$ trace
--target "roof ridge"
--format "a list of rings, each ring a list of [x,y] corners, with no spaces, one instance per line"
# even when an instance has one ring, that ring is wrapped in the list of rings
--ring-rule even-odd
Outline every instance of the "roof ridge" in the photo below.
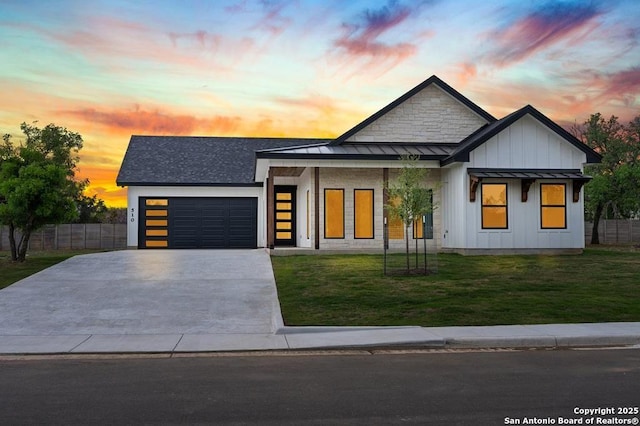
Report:
[[[420,92],[427,87],[433,84],[438,86],[448,94],[472,111],[489,122],[495,122],[496,118],[435,75],[433,75],[367,118],[336,138],[332,144],[339,145],[359,131]]]

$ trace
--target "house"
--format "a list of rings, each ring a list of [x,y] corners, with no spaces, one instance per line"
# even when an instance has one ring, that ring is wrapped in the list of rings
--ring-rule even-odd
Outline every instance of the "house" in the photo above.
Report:
[[[295,247],[313,250],[346,250],[369,251],[382,249],[384,223],[389,224],[389,248],[403,248],[403,228],[382,208],[387,200],[385,186],[398,175],[401,154],[419,155],[421,166],[429,169],[427,185],[433,186],[433,199],[438,208],[426,219],[432,232],[413,232],[412,238],[427,238],[430,249],[467,253],[523,253],[579,251],[584,247],[583,186],[590,178],[582,173],[584,164],[600,162],[600,156],[530,105],[498,120],[434,75],[336,139],[138,136],[131,137],[116,183],[128,187],[128,246],[138,248],[218,248]]]

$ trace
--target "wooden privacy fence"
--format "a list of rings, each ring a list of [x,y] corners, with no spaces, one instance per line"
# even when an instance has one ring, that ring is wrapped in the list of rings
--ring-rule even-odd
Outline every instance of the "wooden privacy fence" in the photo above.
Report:
[[[612,219],[600,220],[598,227],[599,240],[601,244],[623,244],[640,243],[640,220],[620,219],[618,220]],[[589,244],[591,240],[593,223],[589,222],[585,222],[585,240],[586,244]]]
[[[127,224],[98,224],[70,224],[48,225],[34,232],[30,238],[29,249],[34,250],[77,249],[124,249],[127,245]],[[10,250],[8,227],[2,226],[0,229],[0,250]]]
[[[79,249],[123,249],[127,247],[127,224],[60,224],[58,225],[48,225],[33,233],[30,242],[30,250]],[[640,244],[640,220],[611,220],[601,220],[599,224],[599,236],[601,244]],[[8,227],[0,225],[0,250],[9,250]],[[591,240],[592,222],[585,222],[585,241],[588,245]]]

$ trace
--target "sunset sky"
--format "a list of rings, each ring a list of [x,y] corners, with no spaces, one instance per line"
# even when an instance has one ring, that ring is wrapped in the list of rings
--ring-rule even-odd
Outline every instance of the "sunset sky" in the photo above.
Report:
[[[328,137],[339,135],[430,76],[435,74],[498,118],[529,103],[564,126],[587,119],[591,113],[615,114],[625,123],[640,112],[640,4],[637,0],[572,2],[444,0],[423,1],[239,0],[234,1],[92,0],[2,0],[0,8],[0,132],[20,136],[19,123],[37,120],[41,126],[52,122],[82,134],[85,142],[81,152],[80,175],[91,180],[90,190],[112,206],[125,206],[125,189],[116,187],[115,178],[131,134],[237,136]]]

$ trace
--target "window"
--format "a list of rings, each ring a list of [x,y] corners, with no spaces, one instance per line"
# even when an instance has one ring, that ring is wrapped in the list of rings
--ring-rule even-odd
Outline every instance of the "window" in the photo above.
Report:
[[[413,226],[413,239],[423,239],[423,233],[426,234],[426,239],[433,239],[433,211],[429,212],[424,215],[425,222],[423,225],[423,217],[420,217],[415,220]],[[430,189],[428,189],[428,194],[432,208],[433,210],[433,191]]]
[[[354,237],[357,239],[370,239],[374,238],[374,189],[354,189]]]
[[[487,184],[483,183],[481,187],[482,193],[482,229],[507,229],[508,225],[507,216],[507,184]]]
[[[400,240],[404,239],[404,225],[402,221],[399,217],[389,214],[388,215],[388,240]],[[395,198],[388,201],[396,207],[400,202],[399,198]]]
[[[344,238],[344,189],[325,189],[324,211],[325,221],[325,238]]]
[[[144,247],[150,248],[155,247],[155,248],[168,247],[168,222],[169,210],[168,212],[169,203],[167,198],[149,198],[144,200],[144,206],[141,202],[141,208],[144,212],[145,227],[140,230],[140,238],[144,240]]]
[[[541,229],[566,229],[566,195],[565,197],[566,188],[565,184],[541,184]]]

